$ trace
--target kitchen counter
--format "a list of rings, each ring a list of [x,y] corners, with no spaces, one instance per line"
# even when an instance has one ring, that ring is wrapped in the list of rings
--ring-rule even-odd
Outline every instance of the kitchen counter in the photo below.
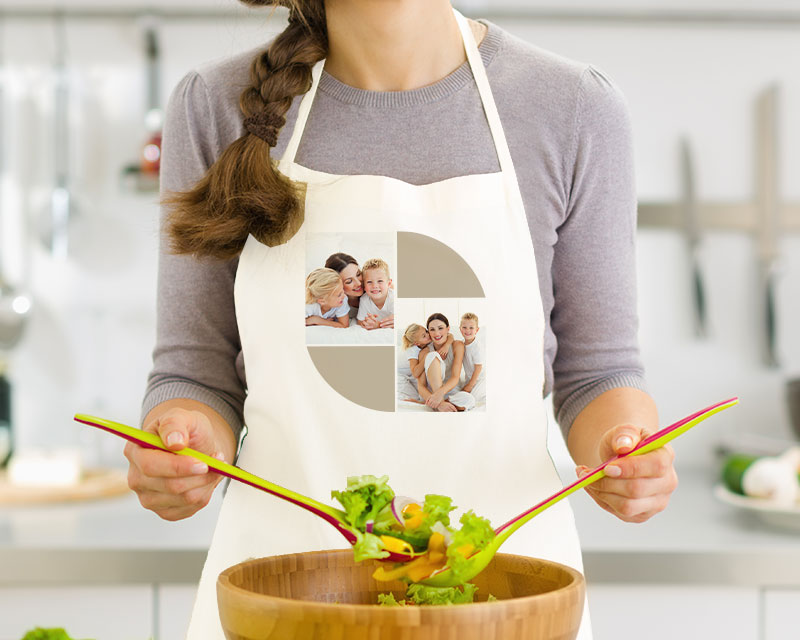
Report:
[[[590,583],[627,583],[720,584],[743,586],[800,587],[800,534],[771,528],[717,500],[712,495],[713,478],[704,470],[681,470],[679,487],[666,511],[642,525],[625,524],[596,506],[584,492],[571,497],[584,549],[585,571]],[[84,503],[4,508],[0,510],[0,586],[124,583],[193,583],[199,578],[222,498],[217,495],[209,506],[188,520],[168,523],[140,507],[134,494],[123,497]]]

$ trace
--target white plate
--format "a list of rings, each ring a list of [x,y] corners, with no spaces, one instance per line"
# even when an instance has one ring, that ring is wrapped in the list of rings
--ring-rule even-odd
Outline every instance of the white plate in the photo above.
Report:
[[[800,531],[800,504],[793,506],[779,505],[769,500],[740,495],[732,492],[721,484],[717,484],[714,489],[715,496],[723,502],[751,513],[766,523],[780,528]]]

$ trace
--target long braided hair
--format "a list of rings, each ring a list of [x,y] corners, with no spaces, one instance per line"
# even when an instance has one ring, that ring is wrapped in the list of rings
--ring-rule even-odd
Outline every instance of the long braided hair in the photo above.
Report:
[[[304,184],[292,182],[277,171],[269,155],[294,97],[308,91],[311,84],[311,71],[314,64],[327,55],[328,44],[324,0],[239,0],[248,6],[284,6],[289,8],[289,24],[251,64],[251,84],[240,96],[240,107],[245,117],[246,133],[228,146],[206,173],[189,191],[167,194],[161,202],[169,208],[166,223],[174,253],[230,259],[240,252],[249,234],[268,246],[283,244],[295,234],[303,222]]]

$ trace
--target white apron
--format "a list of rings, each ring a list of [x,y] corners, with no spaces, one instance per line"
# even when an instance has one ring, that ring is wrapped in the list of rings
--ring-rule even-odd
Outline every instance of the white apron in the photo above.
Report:
[[[463,511],[472,509],[498,526],[562,487],[546,446],[547,420],[543,403],[529,401],[542,391],[544,322],[532,242],[511,157],[476,43],[465,18],[456,13],[470,64],[493,137],[501,169],[499,173],[464,176],[421,186],[377,175],[337,176],[307,169],[293,162],[322,73],[322,61],[313,70],[313,86],[302,100],[293,134],[278,169],[292,179],[307,183],[305,221],[299,232],[286,244],[270,249],[250,236],[241,254],[235,284],[235,301],[248,384],[244,415],[248,431],[238,461],[241,467],[285,487],[326,502],[332,489],[344,489],[348,475],[388,475],[396,493],[422,498],[427,493],[450,495]],[[307,233],[410,232],[430,236],[454,249],[474,269],[487,299],[480,326],[508,327],[508,318],[524,319],[525,330],[490,330],[485,357],[492,363],[485,410],[456,413],[378,411],[355,404],[335,391],[319,373],[308,353],[301,311],[303,307]],[[234,482],[228,488],[201,579],[188,634],[190,640],[225,640],[217,614],[216,581],[221,570],[249,558],[348,546],[342,535],[321,519],[273,496]],[[551,559],[583,570],[574,519],[567,502],[563,500],[514,534],[500,551]],[[369,377],[370,371],[352,371],[342,362],[342,375]],[[588,615],[584,615],[580,640],[590,639]],[[403,273],[401,264],[395,280],[401,293]],[[449,318],[452,329],[457,329],[459,318]],[[525,274],[525,287],[519,288],[520,274]]]

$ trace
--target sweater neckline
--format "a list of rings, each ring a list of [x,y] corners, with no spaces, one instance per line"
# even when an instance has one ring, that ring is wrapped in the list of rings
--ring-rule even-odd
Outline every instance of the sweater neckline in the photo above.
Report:
[[[416,89],[403,91],[374,91],[356,88],[341,82],[323,70],[318,90],[341,102],[357,106],[374,107],[403,107],[419,105],[437,101],[452,94],[473,81],[473,75],[468,62],[465,62],[446,77],[430,85]],[[479,51],[484,66],[488,66],[500,47],[503,32],[495,25],[486,21],[480,22],[487,26],[487,31],[479,46]]]

